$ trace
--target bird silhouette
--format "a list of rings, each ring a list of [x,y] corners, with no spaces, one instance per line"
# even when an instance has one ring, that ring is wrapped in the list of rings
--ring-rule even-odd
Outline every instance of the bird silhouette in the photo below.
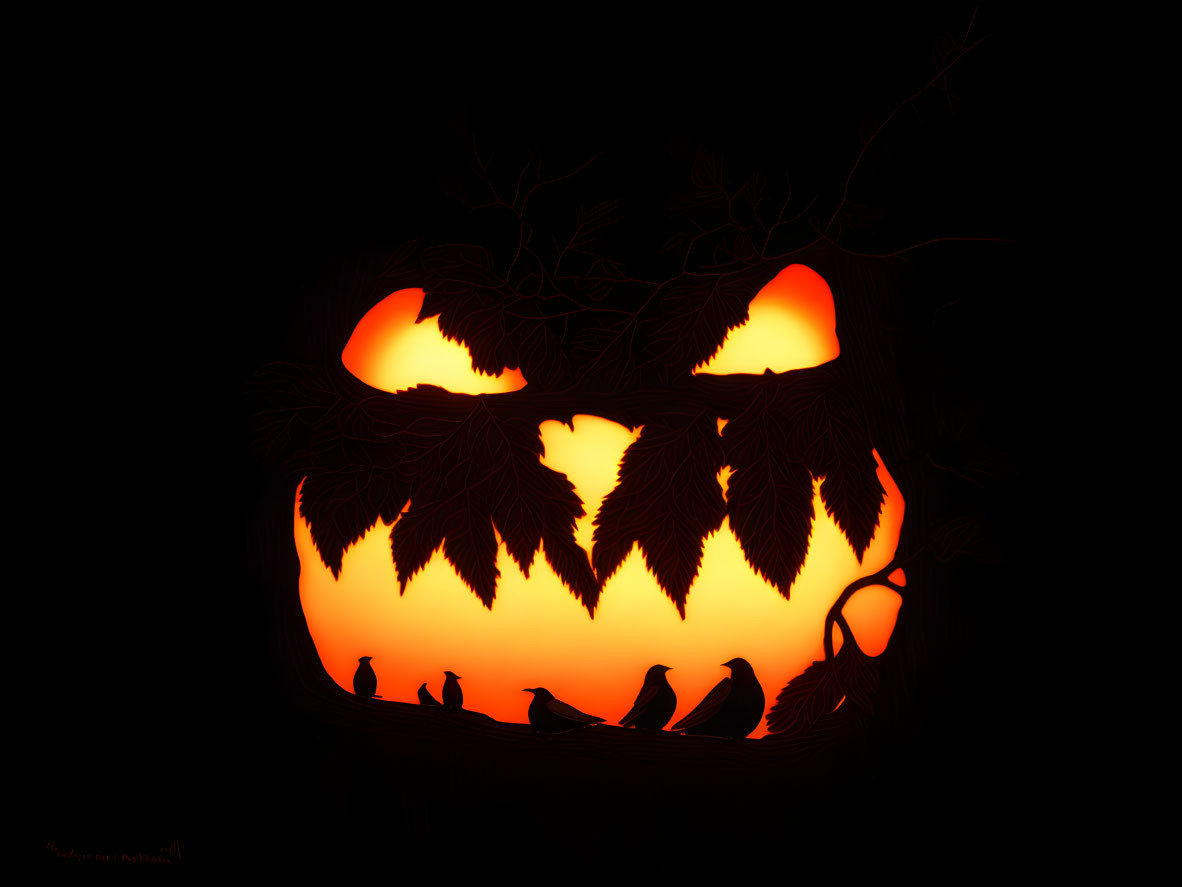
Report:
[[[376,675],[370,663],[371,656],[363,656],[358,659],[359,665],[353,677],[353,683],[355,695],[362,698],[383,698],[376,695],[377,681]]]
[[[424,682],[417,692],[420,705],[435,706],[439,706],[440,702],[434,698],[427,688],[426,682]]]
[[[557,699],[545,688],[526,688],[522,691],[534,694],[534,698],[529,707],[528,714],[530,723],[536,733],[556,733],[584,727],[589,725],[603,722],[604,718],[586,714]]]
[[[743,658],[735,658],[722,665],[731,669],[732,677],[724,678],[710,692],[687,716],[676,723],[671,730],[690,734],[737,738],[747,737],[759,724],[765,707],[765,696],[750,664]]]
[[[463,693],[458,682],[461,678],[450,671],[445,671],[446,679],[442,690],[443,704],[446,709],[456,711],[462,709],[463,705]]]
[[[661,665],[654,665],[647,670],[643,684],[631,709],[619,723],[625,727],[631,726],[640,728],[661,729],[669,722],[676,708],[676,696],[665,674],[671,668]]]

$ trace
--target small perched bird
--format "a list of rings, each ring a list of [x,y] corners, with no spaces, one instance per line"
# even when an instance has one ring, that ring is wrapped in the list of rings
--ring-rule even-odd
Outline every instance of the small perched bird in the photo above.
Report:
[[[357,696],[363,698],[372,698],[376,696],[377,680],[376,675],[370,663],[371,656],[363,656],[358,659],[359,665],[353,677],[354,692]],[[375,698],[382,698],[380,695]]]
[[[456,711],[462,709],[463,705],[463,693],[458,682],[461,679],[451,671],[445,671],[446,679],[442,690],[443,704],[446,709]]]
[[[522,691],[534,694],[534,698],[529,707],[528,714],[529,720],[536,733],[556,733],[584,727],[589,725],[603,722],[604,718],[586,714],[557,699],[546,688],[526,688]]]
[[[440,705],[440,702],[434,698],[427,688],[426,682],[424,682],[417,692],[420,705],[435,706]]]
[[[654,665],[648,669],[641,689],[632,708],[619,723],[625,727],[631,726],[640,728],[661,729],[669,722],[676,708],[676,696],[665,674],[671,668],[661,665]]]
[[[690,734],[737,738],[746,737],[758,726],[764,712],[765,696],[750,664],[743,658],[735,658],[722,665],[731,669],[732,677],[721,680],[692,712],[674,725],[672,730]]]

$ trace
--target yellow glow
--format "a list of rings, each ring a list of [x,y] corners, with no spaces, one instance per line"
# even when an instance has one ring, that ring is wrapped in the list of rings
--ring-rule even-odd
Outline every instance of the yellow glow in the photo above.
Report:
[[[581,414],[573,417],[574,430],[559,421],[544,421],[539,427],[544,448],[543,463],[552,469],[567,475],[575,484],[587,512],[576,524],[576,540],[586,552],[592,551],[595,510],[604,497],[617,485],[619,462],[628,446],[639,437],[642,427],[632,430],[601,417]]]
[[[745,324],[731,331],[719,349],[704,365],[700,365],[694,372],[715,374],[779,372],[815,366],[836,358],[840,349],[836,335],[835,312],[832,294],[824,279],[806,265],[794,264],[784,269],[756,295],[749,305],[749,319]]]
[[[438,551],[400,597],[389,549],[389,525],[379,524],[345,552],[340,579],[335,581],[314,550],[308,526],[293,507],[295,540],[301,566],[299,594],[309,628],[326,671],[350,693],[358,656],[369,655],[378,678],[378,693],[387,699],[415,703],[417,689],[424,680],[438,699],[445,669],[461,674],[466,707],[505,721],[524,723],[530,698],[521,688],[543,686],[568,703],[615,723],[629,710],[649,665],[670,665],[669,679],[679,698],[675,720],[686,715],[728,670],[720,664],[738,655],[751,662],[771,705],[781,687],[823,654],[824,615],[849,581],[884,568],[894,555],[904,511],[901,493],[879,459],[878,474],[887,492],[879,528],[861,563],[825,510],[814,483],[815,522],[808,557],[787,601],[751,570],[727,524],[707,540],[701,570],[689,594],[684,622],[649,572],[636,547],[604,589],[593,621],[538,554],[527,580],[501,545],[497,564],[501,573],[494,609],[485,609]],[[591,546],[591,516],[613,484],[621,455],[638,433],[596,417],[576,416],[573,432],[557,422],[542,425],[547,464],[568,474],[590,513],[577,527],[580,544]],[[762,721],[755,737],[767,732]]]
[[[393,293],[369,310],[357,325],[342,354],[342,362],[351,374],[372,387],[391,392],[407,389],[419,384],[437,385],[455,393],[476,394],[516,391],[525,386],[525,380],[517,369],[509,368],[496,377],[474,371],[470,353],[463,344],[445,338],[439,328],[437,317],[426,318],[416,325],[415,320],[422,305],[424,294],[423,289],[403,289]]]

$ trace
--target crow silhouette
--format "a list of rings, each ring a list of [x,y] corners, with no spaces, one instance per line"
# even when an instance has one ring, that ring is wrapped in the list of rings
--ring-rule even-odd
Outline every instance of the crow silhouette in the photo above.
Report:
[[[422,705],[433,706],[439,706],[440,702],[434,698],[427,688],[425,681],[417,691],[419,703]]]
[[[676,708],[676,696],[665,674],[671,668],[661,665],[654,665],[648,669],[643,684],[631,709],[620,722],[620,726],[656,729],[661,729],[669,722]]]
[[[731,669],[732,677],[723,679],[710,692],[687,716],[676,723],[671,730],[697,735],[706,735],[733,738],[744,738],[758,726],[764,710],[765,696],[750,664],[743,658],[735,658],[722,665]]]
[[[368,656],[363,656],[359,658],[359,665],[353,677],[353,683],[355,695],[362,698],[383,698],[376,695],[377,681],[376,674],[369,663],[372,657]]]
[[[462,709],[463,705],[463,693],[458,682],[461,679],[451,671],[444,671],[446,678],[442,691],[443,705],[446,709],[456,711]]]
[[[589,725],[603,722],[604,718],[586,714],[557,699],[546,688],[526,688],[522,691],[534,694],[534,698],[529,707],[528,714],[529,720],[536,733],[556,733],[584,727]]]

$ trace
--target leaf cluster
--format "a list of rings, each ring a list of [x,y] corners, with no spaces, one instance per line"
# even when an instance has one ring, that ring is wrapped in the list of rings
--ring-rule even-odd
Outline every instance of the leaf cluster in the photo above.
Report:
[[[599,586],[586,554],[574,540],[575,523],[586,513],[568,478],[540,463],[543,450],[538,427],[517,418],[497,418],[477,399],[473,410],[457,422],[422,421],[415,430],[425,438],[406,467],[411,480],[411,507],[391,530],[391,546],[401,591],[442,543],[445,557],[486,606],[492,608],[499,572],[496,566],[497,541],[493,529],[500,533],[507,550],[527,577],[539,547],[555,573],[591,613],[598,600]]]
[[[418,320],[436,316],[442,333],[468,347],[474,369],[493,374],[517,366],[528,381],[525,391],[468,398],[425,385],[393,395],[375,391],[332,370],[321,381],[293,371],[285,405],[266,414],[270,428],[286,441],[303,482],[300,505],[323,561],[339,575],[344,550],[380,521],[392,524],[392,554],[401,589],[439,548],[486,607],[495,599],[497,534],[525,572],[539,549],[576,598],[593,614],[600,591],[635,546],[682,617],[707,539],[726,519],[752,567],[786,597],[807,556],[814,513],[813,481],[820,480],[820,499],[861,559],[873,535],[884,494],[861,413],[846,395],[849,388],[835,364],[777,375],[714,377],[692,376],[692,370],[717,350],[731,329],[747,321],[749,301],[785,264],[766,252],[771,236],[785,220],[790,191],[778,208],[767,201],[768,184],[758,175],[732,189],[721,162],[700,149],[690,167],[691,190],[676,209],[689,227],[668,274],[655,280],[628,273],[602,249],[620,216],[611,200],[581,206],[547,238],[537,235],[546,193],[579,171],[546,180],[537,163],[525,167],[509,189],[495,182],[488,163],[478,162],[488,201],[471,209],[491,213],[507,226],[511,248],[497,251],[474,245],[410,246],[393,255],[383,283],[425,289]],[[569,420],[576,411],[604,415],[643,430],[621,459],[617,484],[599,507],[590,558],[574,541],[574,524],[585,510],[568,478],[542,465],[538,424],[547,419]],[[724,466],[732,469],[725,493],[718,478]]]
[[[765,718],[770,734],[787,734],[807,731],[821,720],[830,716],[842,705],[848,705],[864,714],[871,714],[873,697],[879,686],[879,670],[874,661],[860,650],[851,638],[847,638],[841,649],[831,658],[814,662],[801,674],[790,681],[778,695],[776,701]]]
[[[861,416],[846,396],[839,371],[830,366],[747,378],[743,406],[712,404],[706,386],[693,414],[653,406],[653,418],[623,454],[615,487],[604,499],[596,516],[591,557],[575,542],[574,527],[586,508],[567,477],[543,464],[539,421],[578,408],[577,397],[561,395],[523,400],[524,392],[492,396],[457,395],[426,385],[393,395],[375,392],[336,373],[320,387],[319,417],[309,421],[307,407],[298,412],[306,451],[297,463],[303,482],[299,507],[323,561],[339,576],[343,551],[380,521],[391,525],[392,556],[402,590],[439,548],[480,600],[491,608],[497,587],[497,533],[526,576],[539,549],[573,595],[593,613],[603,586],[636,544],[653,576],[684,618],[688,593],[698,573],[706,539],[727,520],[752,567],[787,598],[807,555],[814,512],[814,481],[819,478],[821,500],[860,558],[873,535],[884,494]],[[725,494],[719,479],[724,466],[732,469]],[[721,413],[734,414],[719,433]],[[328,395],[334,378],[342,388]],[[657,405],[659,392],[644,392]]]

